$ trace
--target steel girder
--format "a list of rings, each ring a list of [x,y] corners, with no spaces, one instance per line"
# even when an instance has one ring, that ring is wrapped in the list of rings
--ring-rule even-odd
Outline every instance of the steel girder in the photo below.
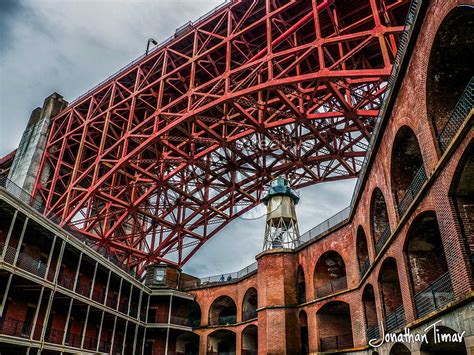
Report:
[[[117,256],[123,264],[141,273],[147,264],[166,261],[181,266],[209,239],[231,221],[258,205],[265,185],[275,176],[286,175],[296,188],[320,182],[356,177],[361,166],[383,97],[385,82],[389,75],[408,6],[408,0],[256,0],[252,1],[233,1],[210,15],[177,31],[173,39],[137,61],[69,106],[53,119],[34,194],[45,202],[47,213],[53,213],[82,230],[85,235]]]

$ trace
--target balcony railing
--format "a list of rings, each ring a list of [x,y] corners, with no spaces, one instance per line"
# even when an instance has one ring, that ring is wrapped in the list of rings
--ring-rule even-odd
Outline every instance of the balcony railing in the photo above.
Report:
[[[235,324],[236,322],[236,315],[231,315],[227,316],[220,316],[218,319],[218,325],[224,325]]]
[[[403,304],[402,305],[398,307],[395,311],[391,313],[386,316],[386,331],[389,332],[394,331],[392,330],[398,329],[405,325],[405,315],[404,311]]]
[[[36,258],[27,254],[23,252],[19,252],[15,266],[23,270],[40,277],[41,278],[45,278],[46,271],[47,265]],[[13,265],[15,258],[15,256],[18,250],[14,248],[9,246],[5,248],[5,244],[0,242],[0,255],[3,250],[5,252],[5,256],[4,260],[5,262]],[[48,280],[52,281],[55,271],[51,267],[48,272]]]
[[[336,227],[345,223],[349,219],[351,208],[349,206],[319,224],[308,231],[302,234],[300,238],[300,242],[303,243],[307,242],[311,240],[317,240],[322,236],[328,231]]]
[[[353,339],[352,334],[343,334],[345,335],[340,335],[336,336],[320,338],[320,351],[340,350],[353,348]]]
[[[91,285],[82,284],[78,284],[76,287],[76,292],[85,297],[89,298],[90,293],[91,289]]]
[[[256,309],[251,309],[244,311],[242,317],[243,321],[251,320],[252,319],[256,319],[257,317],[257,313]]]
[[[53,328],[49,330],[48,329],[45,335],[45,341],[48,342],[57,344],[61,344],[64,336],[64,330],[62,329],[55,329]]]
[[[92,299],[97,302],[99,303],[103,303],[105,293],[101,290],[94,289],[92,293]]]
[[[126,314],[127,314],[128,310],[128,301],[122,301],[124,302],[120,302],[119,309],[120,312]]]
[[[31,322],[26,322],[21,320],[11,319],[0,319],[0,334],[19,337],[29,337],[31,330],[32,326]]]
[[[424,184],[427,180],[426,172],[424,166],[421,166],[417,172],[416,172],[412,181],[398,205],[398,210],[399,218],[403,216],[414,199]]]
[[[367,272],[370,266],[370,260],[368,256],[367,256],[365,260],[361,266],[360,267],[360,277],[362,278]]]
[[[414,296],[416,309],[418,317],[420,318],[444,305],[448,303],[452,300],[454,296],[450,279],[449,272],[446,272],[425,289]]]
[[[215,284],[223,283],[228,282],[234,282],[242,279],[256,272],[257,270],[257,261],[248,266],[236,272],[224,274],[217,275],[204,278],[186,281],[182,283],[182,287],[186,289],[193,288],[201,286],[207,286]]]
[[[383,231],[378,241],[376,242],[375,249],[376,254],[378,254],[390,236],[390,227],[388,224]]]
[[[74,281],[70,276],[64,275],[60,275],[58,279],[58,285],[61,286],[70,290],[73,290],[74,286]]]
[[[448,120],[438,136],[438,140],[440,148],[443,152],[447,149],[454,137],[457,133],[462,125],[465,119],[474,106],[474,77],[471,78],[468,84],[452,112]]]
[[[378,325],[375,325],[371,327],[368,327],[366,333],[367,337],[367,341],[369,341],[373,339],[378,339],[380,336],[379,328]]]
[[[119,267],[126,272],[135,277],[135,273],[124,265],[104,248],[97,245],[83,234],[78,228],[71,224],[67,223],[60,218],[49,211],[45,211],[45,206],[39,198],[33,199],[31,195],[6,177],[4,176],[0,176],[0,187],[4,188],[6,191],[34,209],[45,216],[50,221],[58,225],[63,229],[94,250],[105,258]]]
[[[81,347],[82,337],[80,334],[74,333],[71,332],[66,334],[65,344],[70,345],[68,346],[79,348]]]
[[[316,291],[317,298],[319,298],[327,296],[343,290],[347,288],[347,277],[345,276],[340,278],[336,279],[317,288]]]

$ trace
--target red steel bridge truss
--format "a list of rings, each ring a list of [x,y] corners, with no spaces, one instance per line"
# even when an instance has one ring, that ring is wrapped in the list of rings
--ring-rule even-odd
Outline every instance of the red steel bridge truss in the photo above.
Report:
[[[80,229],[89,238],[115,255],[123,265],[140,272],[150,263],[165,262],[182,266],[207,241],[231,221],[258,205],[266,184],[276,176],[286,175],[296,189],[320,182],[356,177],[360,169],[381,104],[409,4],[407,0],[237,0],[222,6],[211,14],[176,31],[174,37],[77,100],[53,118],[46,149],[33,194],[45,202],[47,213],[52,213]]]

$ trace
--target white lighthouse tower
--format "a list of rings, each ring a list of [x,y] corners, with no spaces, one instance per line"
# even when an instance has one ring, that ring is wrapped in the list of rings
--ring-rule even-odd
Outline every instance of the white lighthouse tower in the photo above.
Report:
[[[269,189],[263,199],[264,204],[267,206],[267,213],[265,234],[263,251],[276,248],[288,248],[292,249],[299,245],[300,237],[295,209],[295,205],[299,202],[299,197],[294,190],[291,189],[288,182],[285,178],[279,177],[272,181]]]

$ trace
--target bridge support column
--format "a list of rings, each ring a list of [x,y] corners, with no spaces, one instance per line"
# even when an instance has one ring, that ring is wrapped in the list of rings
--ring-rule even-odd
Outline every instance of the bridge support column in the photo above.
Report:
[[[20,187],[29,193],[33,191],[35,181],[38,173],[42,158],[46,145],[51,118],[68,105],[61,95],[54,93],[45,99],[43,107],[39,107],[33,110],[25,130],[22,137],[13,162],[8,178]],[[43,173],[47,173],[46,169]]]

